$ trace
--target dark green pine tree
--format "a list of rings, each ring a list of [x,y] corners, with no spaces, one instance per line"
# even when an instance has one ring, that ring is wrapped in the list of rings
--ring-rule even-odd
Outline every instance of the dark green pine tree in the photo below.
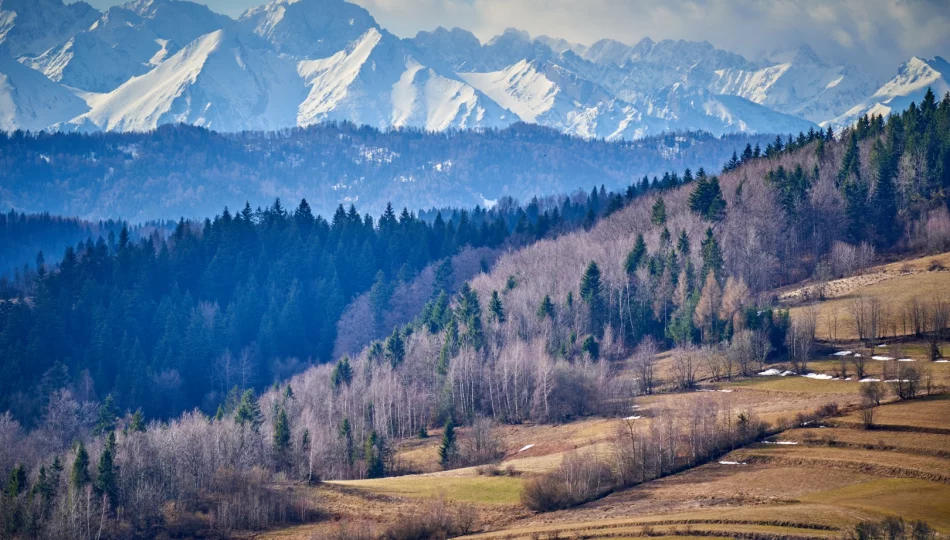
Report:
[[[139,408],[133,414],[131,418],[127,427],[127,431],[130,433],[144,433],[147,429],[142,410]]]
[[[343,386],[349,386],[352,379],[352,370],[348,356],[344,356],[334,367],[331,377],[331,381],[335,389],[338,389]]]
[[[278,411],[274,423],[273,446],[275,454],[279,463],[279,468],[282,468],[286,463],[290,449],[291,443],[291,429],[287,413],[284,407],[278,406]]]
[[[118,499],[118,467],[115,463],[116,443],[115,431],[109,433],[105,446],[100,456],[97,468],[97,474],[95,484],[95,491],[98,496],[106,496],[114,509],[117,505]]]
[[[117,418],[118,420],[118,411],[114,404],[113,396],[109,394],[99,409],[98,420],[94,430],[94,435],[100,435],[111,431],[115,429]]]
[[[555,308],[550,296],[551,295],[545,295],[537,311],[537,315],[539,319],[549,318],[553,320],[555,314],[554,311]]]
[[[724,262],[721,250],[711,228],[707,228],[704,238],[701,245],[702,249],[703,265],[700,277],[700,283],[704,282],[706,276],[710,271],[713,272],[717,279],[721,279],[721,275]]]
[[[860,181],[860,160],[859,151],[857,145],[857,133],[852,130],[837,178],[837,186],[843,186],[849,182],[856,182]]]
[[[753,151],[751,143],[747,143],[747,145],[742,153],[741,160],[743,163],[753,159]]]
[[[263,422],[263,418],[259,404],[254,394],[253,390],[249,389],[244,392],[235,413],[235,422],[243,427],[248,427],[257,432]]]
[[[688,257],[690,251],[690,247],[689,238],[687,233],[685,229],[682,229],[677,241],[677,250],[680,254],[682,256]]]
[[[582,350],[589,355],[590,359],[595,361],[599,359],[600,351],[600,347],[598,342],[594,336],[588,335],[582,344]]]
[[[457,310],[457,317],[462,325],[464,323],[464,332],[460,336],[461,342],[470,346],[477,350],[483,346],[484,335],[481,318],[482,314],[477,292],[465,283],[459,293],[459,302]]]
[[[385,474],[385,465],[383,451],[384,444],[382,438],[378,436],[377,432],[373,430],[365,442],[364,447],[364,456],[367,472],[366,471],[367,478],[382,478]]]
[[[644,264],[647,251],[644,238],[642,234],[638,234],[634,246],[628,254],[624,262],[624,266],[625,272],[629,275],[633,275]]]
[[[591,333],[598,337],[602,336],[607,315],[606,310],[606,305],[604,300],[601,273],[596,263],[592,261],[585,270],[581,280],[579,292],[582,298],[588,306],[590,314],[590,321]]]
[[[405,343],[400,329],[397,327],[387,339],[385,343],[385,354],[391,365],[395,367],[403,362],[405,355]]]
[[[354,453],[354,443],[351,425],[348,419],[345,418],[341,424],[339,431],[339,438],[343,441],[344,453],[344,462],[348,469],[353,467]]]
[[[891,155],[881,142],[877,140],[873,149],[873,158],[876,163],[877,180],[871,206],[874,210],[876,241],[880,247],[888,248],[894,244],[901,234],[901,226],[898,216],[897,194],[894,179],[896,171]]]
[[[446,422],[439,449],[439,453],[440,465],[445,469],[450,468],[456,461],[458,453],[458,448],[455,431],[455,426],[451,419]]]
[[[433,289],[433,297],[443,292],[448,293],[452,292],[453,276],[453,269],[450,258],[445,258],[436,268]]]
[[[500,324],[506,321],[503,305],[497,290],[493,290],[489,304],[489,319]]]
[[[75,459],[73,463],[70,479],[71,486],[76,490],[80,490],[90,484],[91,480],[89,470],[90,460],[89,455],[82,441],[79,441],[77,446]]]
[[[651,222],[656,226],[661,226],[665,225],[667,218],[665,203],[663,197],[658,197],[651,210]]]
[[[27,476],[26,471],[22,464],[17,464],[10,472],[8,476],[7,484],[5,488],[5,493],[8,498],[14,499],[22,493],[24,492],[27,486]]]

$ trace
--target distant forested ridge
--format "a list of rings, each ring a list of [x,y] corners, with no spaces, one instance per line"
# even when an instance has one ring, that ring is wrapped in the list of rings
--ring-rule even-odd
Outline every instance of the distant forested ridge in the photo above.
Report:
[[[618,189],[645,174],[655,176],[665,171],[721,167],[733,151],[750,143],[767,143],[766,135],[730,135],[719,138],[705,133],[672,134],[627,142],[609,142],[568,137],[550,129],[522,123],[503,130],[428,133],[416,130],[381,131],[345,123],[322,125],[273,133],[255,132],[224,134],[188,126],[164,126],[153,132],[120,134],[0,133],[0,207],[33,213],[44,212],[92,219],[121,218],[132,223],[181,217],[201,219],[219,212],[225,201],[249,201],[253,207],[269,205],[277,196],[288,201],[310,200],[315,213],[330,215],[338,204],[358,204],[362,210],[378,215],[388,202],[411,210],[447,206],[470,208],[508,195],[524,202],[535,196],[564,194],[594,185]]]
[[[92,238],[117,236],[126,223],[113,220],[91,222],[79,219],[54,216],[47,213],[39,214],[26,214],[11,210],[5,214],[0,213],[0,277],[5,276],[12,279],[16,271],[23,269],[24,265],[34,266],[39,252],[43,253],[45,262],[57,262],[65,247]],[[134,236],[139,232],[138,228],[131,228],[130,233]]]

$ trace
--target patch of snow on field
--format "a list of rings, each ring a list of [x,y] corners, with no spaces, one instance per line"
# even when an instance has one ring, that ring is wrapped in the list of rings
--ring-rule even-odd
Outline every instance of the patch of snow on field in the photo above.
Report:
[[[730,461],[719,461],[719,464],[728,465],[746,465],[748,464],[744,462]]]
[[[518,451],[518,453],[520,453],[530,449],[531,448],[535,446],[533,443],[525,446]]]
[[[943,359],[941,360],[936,360],[935,363],[946,363],[950,362],[950,360]]]
[[[864,378],[859,380],[859,382],[865,383],[870,382],[880,382],[880,378],[867,377],[869,378]]]
[[[825,374],[813,373],[803,374],[802,377],[819,380],[833,380],[834,378],[833,376]]]
[[[775,368],[771,368],[762,372],[758,373],[759,376],[780,376],[782,372],[779,370]]]
[[[833,356],[848,356],[853,354],[853,351],[847,350],[845,351],[840,351],[833,353]]]
[[[800,443],[793,441],[764,441],[763,440],[764,444],[787,445],[797,445]]]
[[[636,415],[632,416],[629,416],[624,418],[624,420],[636,420],[642,418],[642,416]]]
[[[871,356],[872,360],[883,361],[887,361],[894,360],[894,358],[893,357],[883,356],[875,355],[877,356]]]
[[[897,360],[900,362],[913,362],[916,360],[909,358],[902,358]]]

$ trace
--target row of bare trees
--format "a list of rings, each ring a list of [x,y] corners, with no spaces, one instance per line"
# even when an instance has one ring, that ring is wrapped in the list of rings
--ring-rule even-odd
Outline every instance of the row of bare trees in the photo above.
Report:
[[[628,420],[619,426],[614,436],[609,454],[601,454],[591,451],[567,454],[559,468],[551,473],[527,481],[522,495],[522,502],[533,510],[546,511],[569,507],[596,498],[613,489],[645,482],[700,464],[764,436],[768,427],[749,411],[737,412],[727,404],[704,398],[694,402],[683,412],[664,410],[656,412],[651,418],[642,420]]]

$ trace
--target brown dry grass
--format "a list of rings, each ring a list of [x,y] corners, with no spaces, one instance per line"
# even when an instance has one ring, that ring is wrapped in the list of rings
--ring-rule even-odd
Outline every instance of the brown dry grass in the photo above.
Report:
[[[904,402],[889,404],[876,408],[874,419],[876,425],[893,428],[920,428],[926,430],[945,430],[950,431],[950,394],[941,395]],[[861,423],[859,413],[854,413],[840,419],[839,422],[843,424],[855,425]]]
[[[819,303],[817,335],[818,339],[839,341],[857,339],[857,335],[849,309],[852,300],[861,296],[881,299],[883,305],[892,313],[902,307],[913,298],[930,299],[937,296],[945,297],[950,295],[950,271],[935,271],[914,274],[900,275],[878,282],[858,286],[835,298]],[[885,334],[889,336],[896,330],[897,335],[903,334],[902,328],[895,324],[893,330],[888,323]],[[792,318],[801,317],[804,307],[798,306],[791,308]]]

